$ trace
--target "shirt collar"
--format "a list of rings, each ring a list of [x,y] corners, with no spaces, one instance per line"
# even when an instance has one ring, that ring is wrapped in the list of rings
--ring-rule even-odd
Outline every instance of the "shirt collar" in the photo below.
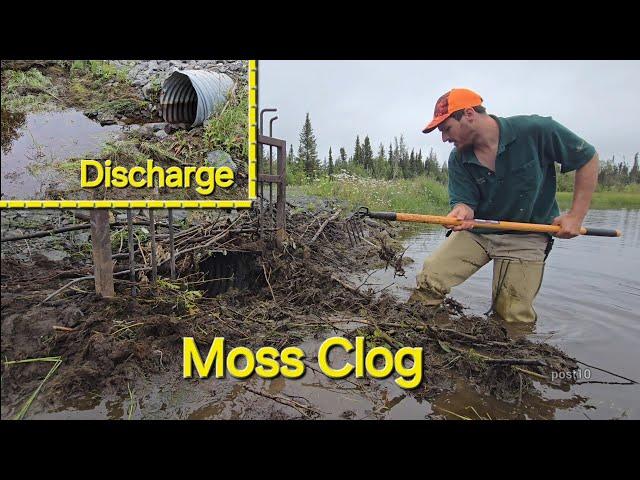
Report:
[[[516,138],[516,134],[513,128],[509,119],[503,117],[499,117],[492,115],[490,116],[498,122],[500,134],[498,149],[498,155],[504,151],[509,144],[513,142]]]
[[[500,117],[493,115],[489,115],[498,122],[499,130],[499,142],[497,151],[497,155],[503,153],[507,146],[515,140],[517,136],[515,131],[508,118]],[[474,152],[466,152],[463,154],[459,151],[457,155],[461,155],[464,163],[479,163],[472,153]]]

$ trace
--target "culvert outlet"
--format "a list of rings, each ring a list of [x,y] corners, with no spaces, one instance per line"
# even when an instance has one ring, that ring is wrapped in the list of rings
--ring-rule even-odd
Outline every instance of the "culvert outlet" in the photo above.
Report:
[[[263,270],[259,263],[259,254],[251,252],[227,252],[227,254],[219,253],[215,253],[199,262],[199,270],[205,273],[205,282],[203,285],[206,297],[213,297],[233,288],[241,290],[257,291],[265,285]]]
[[[183,70],[174,72],[163,82],[160,97],[161,114],[165,121],[172,124],[183,123],[195,127],[201,125],[217,107],[225,102],[234,82],[229,76],[219,73],[200,70]]]

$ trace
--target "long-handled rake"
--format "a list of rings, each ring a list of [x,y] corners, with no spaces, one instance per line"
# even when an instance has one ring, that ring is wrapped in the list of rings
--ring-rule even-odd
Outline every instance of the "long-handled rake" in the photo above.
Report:
[[[360,239],[364,237],[362,223],[365,217],[391,221],[399,221],[423,223],[446,225],[460,225],[462,221],[450,217],[430,215],[414,214],[391,212],[372,212],[366,207],[360,207],[345,220],[345,228],[352,245],[359,243]],[[556,233],[560,230],[560,226],[554,225],[526,223],[492,220],[474,219],[474,228],[486,228],[502,230],[547,233]],[[587,227],[581,227],[580,234],[591,236],[619,237],[623,234],[618,230]]]

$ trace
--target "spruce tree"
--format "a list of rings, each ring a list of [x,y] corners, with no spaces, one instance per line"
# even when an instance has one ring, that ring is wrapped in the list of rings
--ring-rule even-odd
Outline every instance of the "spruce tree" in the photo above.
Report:
[[[373,154],[371,146],[369,137],[366,135],[362,149],[362,163],[365,169],[370,173],[373,171]]]
[[[360,143],[359,136],[357,136],[354,151],[353,161],[354,165],[361,165],[362,163],[362,149]]]
[[[317,146],[315,136],[311,124],[309,115],[307,112],[305,122],[301,131],[299,139],[298,158],[299,163],[304,169],[306,175],[312,178],[314,178],[319,168],[319,159],[317,153]]]
[[[410,177],[414,177],[417,173],[416,164],[416,156],[414,150],[415,149],[412,149],[410,154],[409,165],[409,175]]]
[[[293,146],[294,145],[290,144],[290,147],[287,160],[288,165],[290,165],[292,166],[296,164],[296,158],[294,154]]]
[[[440,167],[435,152],[431,149],[425,163],[424,169],[427,176],[437,179],[439,178]]]
[[[448,167],[447,162],[443,162],[440,172],[441,183],[445,184],[445,186],[448,182]]]
[[[403,135],[401,135],[399,143],[396,138],[396,144],[398,161],[399,175],[405,178],[408,178],[408,170],[409,156]]]
[[[388,179],[396,178],[395,177],[395,172],[396,172],[395,168],[393,150],[391,142],[389,146],[388,157],[389,168],[388,170],[389,174],[388,175]]]
[[[329,179],[331,179],[334,173],[334,166],[332,156],[332,151],[331,146],[329,150],[328,170]]]
[[[384,146],[381,142],[379,146],[379,151],[374,164],[374,178],[386,178],[386,167],[385,150]]]
[[[340,169],[345,169],[347,165],[347,156],[346,151],[344,147],[341,147],[340,150]]]
[[[636,153],[634,157],[634,161],[633,165],[629,174],[630,176],[630,181],[633,183],[640,183],[639,157],[639,153]]]

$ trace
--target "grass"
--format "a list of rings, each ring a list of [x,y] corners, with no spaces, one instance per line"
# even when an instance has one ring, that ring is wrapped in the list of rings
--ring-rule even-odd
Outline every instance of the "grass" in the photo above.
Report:
[[[640,193],[604,191],[602,192],[594,192],[590,208],[593,209],[617,209],[621,208],[634,209],[640,209]],[[573,192],[558,192],[556,196],[559,206],[563,210],[570,209],[573,197]]]
[[[92,110],[114,115],[132,116],[147,111],[149,103],[138,98],[138,94],[128,78],[127,69],[117,67],[109,62],[101,60],[74,60],[69,67],[61,64],[48,68],[44,73],[34,67],[28,71],[6,70],[2,71],[2,107],[11,111],[27,113],[54,110],[71,106],[84,110]]]
[[[27,71],[21,71],[7,70],[2,72],[2,107],[13,112],[21,112],[44,111],[51,110],[55,108],[54,102],[57,98],[54,87],[50,79],[41,73],[38,69],[33,68]]]
[[[192,139],[184,141],[177,141],[170,144],[167,142],[152,142],[144,140],[133,133],[127,140],[114,140],[105,142],[101,150],[100,157],[106,159],[111,159],[115,164],[126,165],[146,165],[147,159],[153,159],[157,162],[161,162],[171,165],[179,165],[192,163],[198,160],[202,161],[204,154],[200,149],[196,139]],[[190,148],[177,148],[179,143],[190,143]],[[176,150],[180,152],[180,156],[176,155]]]
[[[221,107],[219,112],[215,112],[205,124],[204,139],[209,150],[221,149],[236,158],[246,159],[248,156],[248,121],[247,117],[248,107],[248,92],[246,88],[242,88],[239,92],[234,89],[230,95],[227,102]]]
[[[133,116],[148,108],[149,103],[139,98],[127,75],[127,69],[117,67],[109,62],[101,60],[74,60],[71,65],[68,77],[67,93],[69,103],[82,109],[116,115]]]
[[[141,152],[138,148],[140,144],[138,140],[134,138],[133,139],[109,141],[105,143],[101,151],[100,157],[106,159],[111,159],[114,164],[123,165],[137,165],[144,164],[149,156]]]
[[[160,95],[162,87],[162,83],[158,77],[155,76],[151,78],[151,85],[147,92],[147,97],[151,103],[156,104],[160,104]]]
[[[371,210],[405,212],[403,213],[444,214],[449,212],[448,196],[446,188],[433,180],[425,177],[418,177],[413,179],[388,181],[344,175],[331,181],[327,178],[318,179],[309,184],[290,188],[294,191],[307,195],[344,200],[354,209],[360,206],[368,206]]]
[[[52,87],[50,79],[43,75],[39,70],[33,68],[25,72],[9,70],[6,73],[6,88],[9,90],[16,90],[20,89],[29,90],[42,91]]]
[[[71,73],[75,75],[91,75],[95,80],[110,81],[127,82],[127,71],[124,69],[119,69],[109,62],[102,60],[74,60],[71,66]]]
[[[198,304],[197,302],[202,298],[203,294],[202,290],[183,290],[179,284],[164,279],[158,278],[157,285],[158,289],[162,290],[166,290],[174,293],[176,297],[176,303],[175,307],[178,312],[182,312],[192,316],[199,311]]]
[[[374,210],[443,215],[449,212],[448,195],[446,187],[426,177],[419,177],[412,179],[387,181],[341,174],[332,181],[325,177],[320,178],[300,186],[288,186],[289,191],[294,195],[307,195],[346,201],[351,208],[366,206]],[[640,209],[640,193],[630,187],[621,192],[605,191],[594,193],[591,205],[591,209],[615,209],[619,208]],[[557,192],[557,198],[561,210],[570,208],[573,196],[573,192]]]
[[[148,102],[142,100],[131,98],[124,98],[120,99],[110,100],[94,106],[95,110],[116,114],[131,116],[146,108]]]
[[[24,418],[30,407],[33,402],[41,390],[43,386],[58,368],[62,362],[61,357],[49,357],[29,359],[14,361],[5,361],[5,365],[20,364],[38,362],[53,362],[54,364],[51,368],[46,376],[24,404],[14,418],[14,420],[20,420]]]

